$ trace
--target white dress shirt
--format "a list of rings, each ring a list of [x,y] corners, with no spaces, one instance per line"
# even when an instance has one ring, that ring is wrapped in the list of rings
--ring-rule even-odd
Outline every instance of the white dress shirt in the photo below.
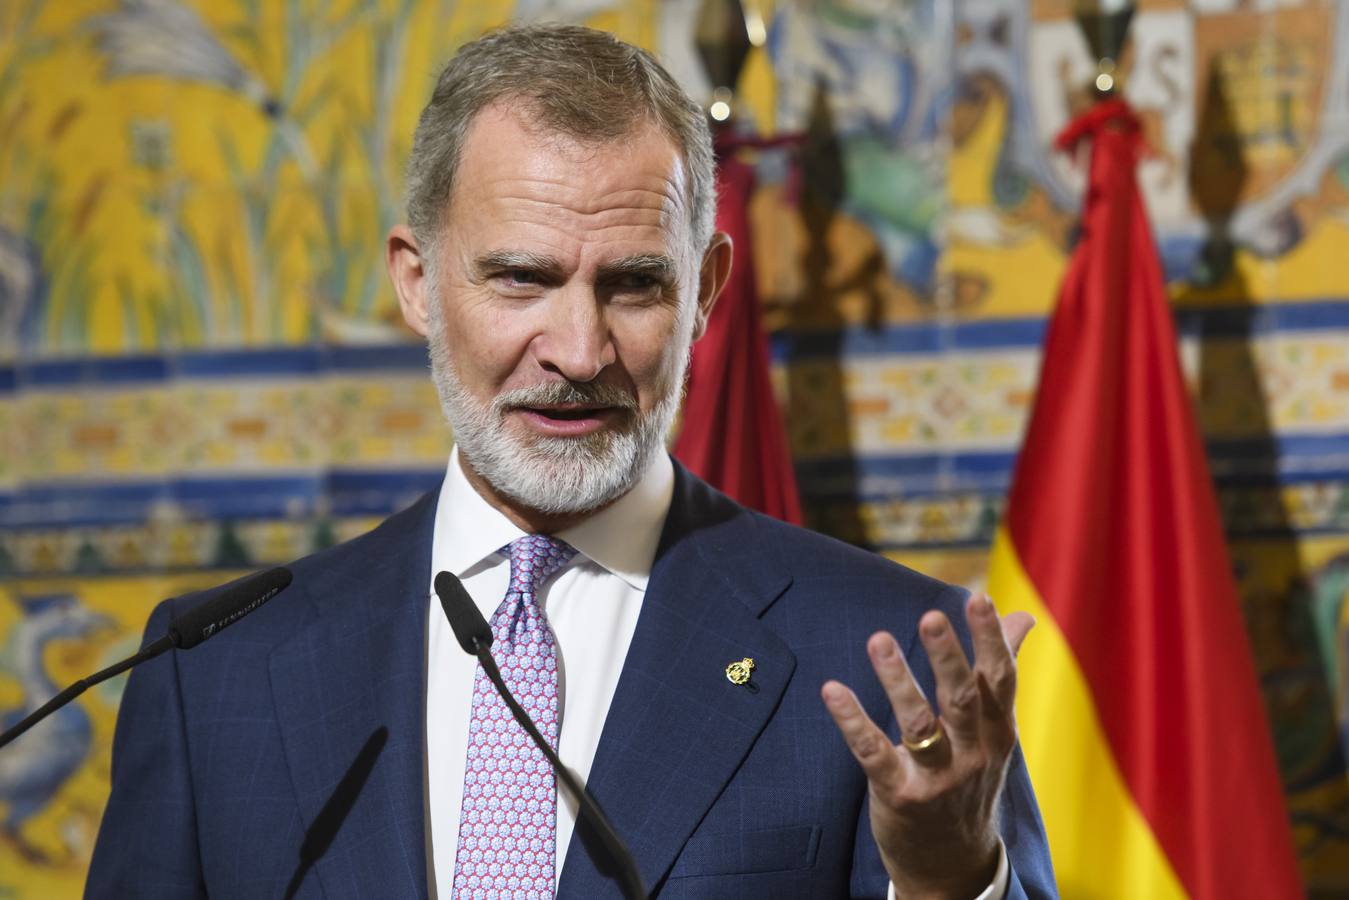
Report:
[[[539,598],[555,637],[558,655],[559,758],[586,783],[599,740],[637,622],[659,539],[671,502],[674,480],[672,463],[662,452],[632,490],[608,507],[556,535],[578,551],[576,557],[542,587]],[[431,897],[452,896],[473,690],[478,661],[459,647],[432,587],[428,588],[426,713],[426,786],[428,881]],[[489,504],[471,485],[461,468],[457,448],[452,452],[438,502],[428,586],[440,570],[457,575],[478,608],[489,621],[505,596],[509,580],[509,559],[498,552],[525,533]],[[556,816],[555,880],[560,875],[575,824],[578,809],[565,792],[559,792]],[[977,900],[1003,897],[1008,880],[1008,862],[1003,850],[995,882]]]
[[[604,723],[638,619],[654,556],[672,498],[674,475],[670,459],[661,452],[636,486],[612,505],[555,535],[578,551],[577,556],[543,586],[539,598],[555,637],[558,655],[559,758],[586,783]],[[460,648],[431,589],[428,621],[426,734],[430,886],[433,895],[449,897],[454,875],[476,660]],[[497,551],[526,534],[480,496],[463,473],[456,449],[451,456],[436,513],[430,578],[443,569],[457,575],[485,618],[490,620],[506,593],[509,580],[509,560]],[[556,875],[560,875],[578,811],[567,793],[559,791],[556,818]]]

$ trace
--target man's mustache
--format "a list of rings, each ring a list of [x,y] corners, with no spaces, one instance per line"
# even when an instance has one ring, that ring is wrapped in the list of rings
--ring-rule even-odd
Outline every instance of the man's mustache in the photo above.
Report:
[[[511,390],[497,396],[491,403],[493,412],[499,415],[515,409],[565,405],[574,405],[615,408],[631,412],[638,412],[638,402],[626,390],[610,384],[562,381]]]

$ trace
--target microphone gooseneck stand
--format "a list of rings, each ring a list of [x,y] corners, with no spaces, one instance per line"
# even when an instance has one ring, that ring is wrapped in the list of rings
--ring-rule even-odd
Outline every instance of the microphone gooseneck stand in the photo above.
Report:
[[[12,742],[42,720],[92,687],[126,671],[173,648],[190,649],[254,610],[278,594],[290,584],[293,576],[289,569],[278,567],[247,578],[224,590],[215,597],[183,613],[169,624],[168,633],[148,645],[132,656],[70,685],[0,736],[0,749]]]

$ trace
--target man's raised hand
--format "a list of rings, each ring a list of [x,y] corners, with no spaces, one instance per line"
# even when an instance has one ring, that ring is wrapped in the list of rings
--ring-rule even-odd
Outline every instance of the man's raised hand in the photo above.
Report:
[[[867,649],[877,675],[890,700],[903,740],[896,746],[862,709],[851,689],[833,680],[822,686],[823,700],[869,781],[871,827],[884,864],[900,898],[940,897],[974,898],[992,883],[1000,853],[994,813],[1016,738],[1013,710],[1016,685],[1015,654],[1035,621],[1027,613],[1013,613],[1001,619],[986,596],[978,595],[967,601],[966,612],[976,659],[972,669],[951,625],[943,613],[931,610],[920,619],[919,632],[936,680],[938,717],[913,676],[899,646],[890,633],[878,632],[869,639]]]

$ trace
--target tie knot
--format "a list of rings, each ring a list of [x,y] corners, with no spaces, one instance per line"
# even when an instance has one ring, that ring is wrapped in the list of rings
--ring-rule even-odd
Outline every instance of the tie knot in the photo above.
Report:
[[[500,551],[510,558],[510,591],[535,595],[542,584],[571,560],[578,551],[559,539],[544,535],[527,535],[512,542]]]

